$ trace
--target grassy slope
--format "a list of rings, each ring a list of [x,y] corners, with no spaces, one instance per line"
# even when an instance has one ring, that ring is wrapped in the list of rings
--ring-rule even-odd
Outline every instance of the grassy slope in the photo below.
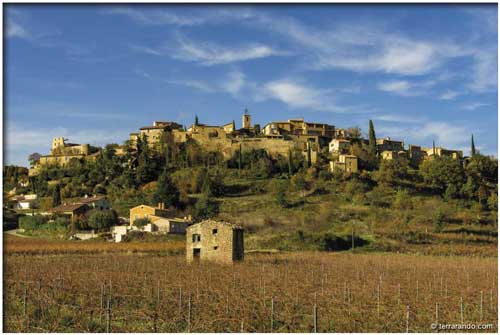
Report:
[[[344,237],[350,243],[350,236],[354,225],[355,235],[370,243],[359,249],[361,250],[393,251],[429,254],[493,255],[497,255],[497,227],[492,213],[475,211],[461,206],[455,202],[446,202],[438,196],[411,195],[408,200],[409,208],[396,208],[391,204],[395,191],[390,189],[384,203],[373,191],[365,193],[360,201],[356,195],[354,200],[341,191],[341,185],[326,183],[326,194],[313,193],[307,196],[303,202],[298,192],[292,192],[286,196],[293,205],[288,208],[280,207],[269,186],[269,181],[253,181],[233,179],[227,183],[251,186],[256,183],[261,187],[253,187],[254,191],[248,190],[237,196],[219,197],[220,211],[218,218],[243,225],[247,230],[245,243],[247,249],[312,250],[324,250],[325,246],[324,235],[329,234]],[[432,217],[438,207],[443,212],[445,223],[441,231],[437,232]],[[463,224],[469,221],[473,224]]]

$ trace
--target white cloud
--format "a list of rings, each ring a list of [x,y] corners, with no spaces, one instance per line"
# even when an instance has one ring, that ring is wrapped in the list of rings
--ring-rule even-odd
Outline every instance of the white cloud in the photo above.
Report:
[[[157,56],[167,56],[185,62],[195,62],[207,66],[222,64],[226,64],[251,60],[275,56],[284,56],[290,54],[267,45],[256,43],[251,43],[243,45],[233,46],[222,46],[214,43],[193,41],[185,38],[178,37],[175,45],[170,44],[166,44],[157,48],[148,47],[144,46],[132,45],[131,48],[136,51]]]
[[[322,111],[340,113],[365,113],[371,111],[363,106],[342,106],[338,104],[331,90],[320,89],[297,80],[289,79],[282,79],[280,80],[272,81],[265,84],[258,88],[258,93],[261,100],[270,99],[274,99],[286,104],[293,109],[308,109],[312,111]]]
[[[457,96],[461,95],[461,93],[456,91],[451,90],[447,90],[447,91],[440,95],[439,98],[441,100],[452,100],[456,98]]]
[[[228,92],[233,95],[235,95],[241,91],[245,84],[245,76],[242,72],[234,70],[229,73],[226,80],[223,82],[221,84],[222,89]]]
[[[180,79],[182,80],[165,80],[166,83],[183,86],[196,89],[204,92],[211,93],[216,91],[216,89],[208,84],[202,81],[185,79],[184,80]]]
[[[6,35],[8,38],[12,38],[16,37],[19,38],[23,38],[25,39],[30,37],[30,35],[28,31],[22,26],[18,23],[13,21],[14,20],[8,20],[6,26]]]
[[[161,10],[140,10],[124,7],[120,7],[102,11],[102,14],[115,15],[120,15],[128,17],[139,23],[147,25],[168,25],[191,26],[201,25],[207,21],[202,17],[181,15],[177,15],[169,11]]]
[[[432,87],[436,82],[431,80],[422,82],[411,82],[407,80],[393,80],[395,81],[382,82],[377,85],[377,87],[379,90],[406,97],[422,95],[426,93],[428,88]]]
[[[475,110],[482,107],[489,106],[489,104],[488,103],[474,102],[472,103],[466,104],[462,106],[462,110],[463,109],[471,111]]]
[[[376,115],[372,117],[373,120],[377,120],[386,122],[399,123],[420,123],[424,122],[424,119],[420,117],[417,117],[405,115],[400,115],[387,114],[383,115]]]
[[[479,92],[484,92],[488,91],[497,90],[498,86],[498,68],[497,51],[495,46],[495,49],[487,51],[482,50],[478,51],[474,51],[474,60],[472,81],[469,86],[472,91]]]
[[[416,144],[428,147],[432,145],[432,141],[434,140],[437,146],[441,146],[450,149],[462,150],[467,147],[470,140],[469,135],[471,133],[471,129],[462,125],[450,122],[434,121],[426,121],[419,124],[404,126],[381,126],[376,128],[377,134],[379,136],[390,136],[396,138],[403,138],[406,144]]]

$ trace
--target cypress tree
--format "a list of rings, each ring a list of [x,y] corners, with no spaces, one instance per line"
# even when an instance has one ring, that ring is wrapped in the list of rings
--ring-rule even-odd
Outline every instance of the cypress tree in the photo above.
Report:
[[[433,139],[433,154],[435,157],[436,153],[435,142]]]
[[[311,155],[311,147],[309,141],[307,144],[307,161],[308,167],[311,167],[312,162]]]
[[[374,127],[372,120],[369,120],[369,148],[371,153],[375,155],[377,153],[376,142],[376,137]]]
[[[238,175],[240,178],[241,173],[242,159],[242,149],[241,142],[239,146],[238,157]]]
[[[288,172],[290,176],[293,174],[293,170],[292,153],[290,149],[289,148],[288,159]]]
[[[52,199],[53,207],[55,207],[61,204],[61,190],[59,182],[58,184],[56,184],[53,190]]]
[[[474,138],[473,134],[471,134],[471,156],[474,156],[476,153],[475,147]]]
[[[195,125],[198,126],[199,124],[198,116],[196,114],[195,116]]]
[[[236,129],[235,122],[233,119],[232,123],[232,127],[234,132]]]

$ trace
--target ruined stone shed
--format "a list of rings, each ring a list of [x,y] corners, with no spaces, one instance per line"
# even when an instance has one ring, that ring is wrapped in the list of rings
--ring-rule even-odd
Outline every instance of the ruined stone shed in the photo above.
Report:
[[[234,261],[243,260],[244,256],[244,239],[243,235],[244,231],[242,227],[230,223],[211,220],[206,220],[190,226],[186,230],[186,261],[191,262],[201,260],[214,261],[224,263],[230,263]]]

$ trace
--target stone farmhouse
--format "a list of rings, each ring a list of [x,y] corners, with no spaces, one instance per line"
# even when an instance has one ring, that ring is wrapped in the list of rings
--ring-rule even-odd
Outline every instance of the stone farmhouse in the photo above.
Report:
[[[202,260],[213,261],[223,263],[231,263],[235,261],[243,260],[244,256],[244,231],[242,227],[230,223],[211,220],[206,220],[188,227],[186,233],[186,260],[190,262]]]
[[[162,218],[168,218],[169,214],[169,210],[165,208],[164,203],[160,203],[155,207],[144,205],[139,205],[130,209],[130,225],[133,225],[136,220],[143,219],[148,219],[152,223]]]

